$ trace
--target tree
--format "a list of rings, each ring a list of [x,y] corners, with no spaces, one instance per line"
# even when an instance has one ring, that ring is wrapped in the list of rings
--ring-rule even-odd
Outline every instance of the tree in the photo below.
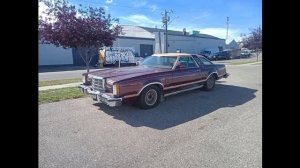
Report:
[[[260,25],[258,28],[251,29],[251,31],[249,35],[248,36],[244,36],[242,40],[243,46],[244,47],[249,49],[254,50],[256,51],[257,59],[258,61],[258,56],[262,51],[262,29]]]
[[[78,10],[74,5],[70,5],[67,0],[39,0],[43,3],[48,7],[44,12],[48,17],[39,17],[39,39],[41,43],[48,44],[53,44],[58,47],[68,48],[72,48],[76,49],[86,65],[87,72],[89,72],[89,65],[92,59],[93,55],[95,55],[94,51],[99,48],[105,46],[112,46],[114,41],[121,31],[121,27],[117,25],[113,25],[113,23],[118,23],[118,19],[112,18],[109,13],[106,17],[103,7],[83,7],[80,4]]]

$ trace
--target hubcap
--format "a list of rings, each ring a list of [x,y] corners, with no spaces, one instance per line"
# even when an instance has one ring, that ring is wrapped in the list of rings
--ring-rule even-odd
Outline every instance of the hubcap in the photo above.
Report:
[[[208,88],[212,88],[214,83],[213,82],[214,80],[212,76],[209,76],[211,77],[207,80],[207,84]]]
[[[158,95],[157,94],[156,90],[152,89],[151,89],[146,93],[145,98],[145,103],[149,106],[150,106],[154,105],[157,100]]]

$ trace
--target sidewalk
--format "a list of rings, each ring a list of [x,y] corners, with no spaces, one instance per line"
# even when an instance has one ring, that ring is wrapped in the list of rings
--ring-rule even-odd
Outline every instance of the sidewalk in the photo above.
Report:
[[[77,70],[86,70],[86,67],[85,66],[81,66],[67,65],[45,65],[43,66],[39,66],[39,73],[52,72],[70,71]],[[91,71],[93,69],[99,69],[98,67],[90,66]]]
[[[47,86],[39,87],[39,91],[47,90],[54,89],[64,88],[71,87],[76,87],[80,85],[81,83],[82,85],[82,82],[79,82],[75,83],[71,83],[67,84],[57,85]]]

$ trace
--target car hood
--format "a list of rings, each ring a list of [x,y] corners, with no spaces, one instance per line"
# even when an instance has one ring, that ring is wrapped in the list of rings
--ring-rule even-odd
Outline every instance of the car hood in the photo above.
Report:
[[[134,67],[130,67],[114,68],[101,70],[95,71],[88,73],[84,73],[91,75],[104,78],[108,78],[116,82],[121,81],[125,79],[128,79],[140,76],[153,74],[158,73],[166,72],[171,71],[171,68],[162,68],[143,66],[138,66]]]

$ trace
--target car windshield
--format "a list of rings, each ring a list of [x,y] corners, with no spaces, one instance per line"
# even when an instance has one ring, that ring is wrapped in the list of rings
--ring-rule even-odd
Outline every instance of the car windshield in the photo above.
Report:
[[[171,68],[172,68],[177,58],[176,56],[150,56],[146,58],[141,65],[149,66],[154,67]]]

